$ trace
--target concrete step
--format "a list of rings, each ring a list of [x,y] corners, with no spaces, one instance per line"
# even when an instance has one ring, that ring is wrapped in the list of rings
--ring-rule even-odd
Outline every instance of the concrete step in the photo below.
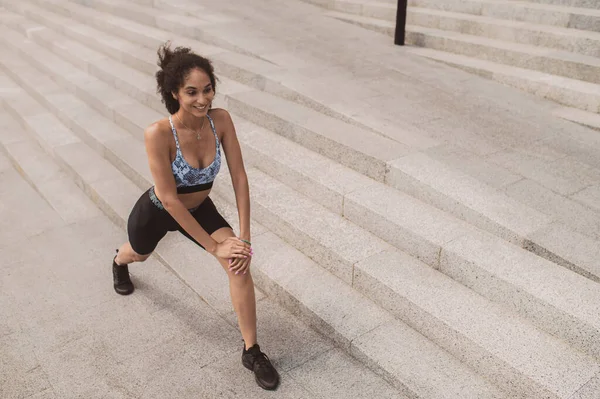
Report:
[[[492,39],[541,47],[549,49],[556,49],[598,58],[600,54],[600,32],[590,32],[574,29],[549,26],[517,21],[499,19],[487,16],[481,16],[413,7],[408,10],[407,17],[407,24],[477,36],[486,37]]]
[[[254,91],[250,92],[236,93],[227,96],[227,107],[230,111],[283,136],[375,180],[382,182],[385,176],[387,162],[406,154],[408,150],[406,146],[382,136],[343,122],[297,104],[287,101],[265,92]]]
[[[100,318],[96,323],[108,323],[108,330],[105,325],[95,338],[108,342],[102,336],[104,332],[108,341],[117,332],[121,338],[135,336],[135,342],[129,342],[127,356],[137,353],[144,357],[144,352],[163,341],[167,342],[167,350],[160,344],[161,349],[153,351],[155,356],[172,355],[168,348],[170,342],[180,346],[186,342],[198,345],[199,336],[187,337],[192,329],[213,344],[211,331],[216,332],[214,337],[220,337],[223,343],[217,345],[220,356],[226,352],[231,353],[233,349],[225,347],[233,343],[236,347],[240,341],[236,318],[229,303],[227,278],[214,259],[210,259],[201,249],[194,245],[185,246],[183,242],[174,244],[172,238],[178,235],[168,235],[161,243],[168,242],[169,246],[161,245],[158,252],[178,266],[178,273],[183,268],[194,269],[196,274],[200,274],[206,286],[212,287],[212,291],[221,289],[228,295],[223,298],[223,311],[216,312],[208,307],[204,300],[212,305],[214,298],[207,296],[207,292],[194,285],[195,281],[185,274],[182,280],[164,264],[160,264],[154,257],[143,263],[130,267],[138,292],[127,299],[129,310],[152,313],[154,317],[161,316],[156,322],[166,324],[165,331],[154,332],[147,336],[150,342],[140,341],[141,332],[132,327],[131,323],[140,320],[132,319],[132,314],[121,316],[117,325],[111,317]],[[347,379],[367,389],[371,386],[376,386],[382,397],[408,399],[400,391],[392,387],[366,367],[334,347],[330,338],[322,336],[275,303],[274,299],[265,297],[257,289],[257,311],[260,322],[258,332],[274,363],[282,375],[282,385],[278,392],[282,398],[298,397],[294,385],[302,385],[327,391],[337,388],[331,397],[342,398],[358,391],[351,388],[345,389],[338,387]],[[89,259],[105,258],[104,265],[108,264],[113,245],[126,234],[114,227],[94,204],[92,210],[86,209],[91,200],[76,186],[75,191],[68,193],[69,203],[55,209],[59,214],[69,208],[80,210],[81,218],[78,223],[65,226],[35,237],[37,245],[41,242],[46,252],[46,262],[54,262],[43,270],[51,272],[49,276],[53,286],[69,277],[86,283],[84,287],[67,289],[72,298],[57,305],[55,297],[33,293],[26,293],[29,297],[36,295],[40,303],[47,308],[52,305],[52,311],[63,305],[72,310],[74,299],[80,309],[83,301],[89,317],[92,313],[97,319],[98,305],[109,300],[110,306],[102,308],[114,315],[115,295],[110,286],[110,273],[89,273],[93,269],[97,270],[100,264]],[[10,166],[11,161],[33,188],[39,190],[47,201],[49,192],[43,189],[49,182],[48,175],[40,175],[38,168],[29,168],[32,157],[42,160],[47,169],[61,169],[26,133],[18,137],[18,146],[10,135],[1,135],[0,140],[0,151],[10,150],[11,157],[7,167],[16,175]],[[40,336],[29,334],[32,339],[46,337],[35,341],[43,347],[72,340],[74,333],[83,336],[89,335],[92,330],[99,332],[96,324],[84,323],[78,315],[75,319],[62,317],[35,327],[30,331],[39,331]],[[189,326],[189,331],[178,327],[182,314],[178,314],[176,304],[189,306],[209,330],[198,330],[198,325]],[[152,376],[145,370],[128,376],[141,383],[128,384],[127,392],[133,395],[141,395],[144,391],[159,389],[160,384],[148,388],[143,382]],[[92,379],[89,384],[81,383],[77,375],[53,382],[53,386],[60,386],[65,394],[73,394],[72,387],[75,380],[82,395],[98,380]],[[13,179],[8,180],[7,170],[3,164],[3,182],[11,184],[11,190],[27,200],[28,206],[37,194],[24,182],[16,186]],[[5,127],[13,127],[13,131],[22,131],[22,127],[1,110],[0,119]],[[237,385],[237,391],[246,393],[255,387],[254,381],[249,379]],[[223,372],[222,384],[225,388],[235,376],[228,367]],[[123,357],[122,349],[119,356],[116,356],[122,345],[107,345],[106,349],[119,360]],[[303,384],[315,371],[323,378],[318,382],[311,384]],[[117,374],[131,368],[132,361],[124,360],[124,364],[111,363],[109,367],[124,366]],[[39,317],[34,317],[42,309],[37,305],[37,312],[30,311],[28,323],[40,323]],[[40,207],[38,199],[35,209],[29,212],[43,211],[47,214],[54,214],[52,209]],[[86,249],[96,247],[98,254],[82,254],[75,247]],[[48,260],[63,252],[70,262]],[[94,395],[100,397],[110,396],[118,391],[104,392],[94,389]],[[9,397],[16,397],[24,389],[11,390],[9,385]],[[180,255],[173,257],[168,251],[162,251],[173,246]],[[47,371],[54,373],[61,372],[50,366]],[[165,391],[172,392],[172,388],[163,383]],[[212,278],[211,270],[215,271],[220,278]],[[2,216],[5,220],[9,213],[5,208]],[[302,397],[314,397],[303,390]],[[89,265],[92,269],[81,271],[84,265]],[[128,323],[126,330],[121,324],[125,319]],[[17,316],[25,318],[26,313],[18,312]],[[42,349],[44,356],[54,354]],[[167,324],[164,315],[172,315]],[[40,347],[36,344],[36,354],[40,354]],[[12,282],[22,283],[14,279],[15,274],[13,270]],[[99,292],[90,297],[90,290]],[[241,376],[244,371],[239,368],[237,372]],[[293,357],[285,356],[291,352],[295,353]],[[161,290],[167,290],[169,295],[164,295]],[[344,373],[339,373],[338,368],[344,368]],[[192,397],[181,392],[182,397]],[[79,271],[72,271],[79,264]],[[34,260],[39,263],[39,254]],[[4,161],[4,157],[0,154],[0,160]],[[166,359],[164,365],[172,361]],[[69,357],[68,362],[72,362],[73,358]],[[10,144],[5,144],[5,138]]]
[[[520,394],[529,397],[563,397],[568,398],[593,376],[599,365],[593,360],[567,346],[564,342],[538,330],[530,324],[521,320],[497,305],[492,304],[482,297],[439,272],[400,252],[392,251],[379,254],[356,265],[355,270],[354,286],[396,316],[468,364],[476,365],[478,371],[500,386],[510,385],[514,387],[514,398]],[[571,367],[579,363],[584,375],[580,377]],[[487,374],[488,370],[494,370],[494,374]],[[553,348],[550,352],[547,345]]]
[[[574,1],[561,5],[537,4],[533,2],[506,0],[451,0],[440,2],[433,0],[409,0],[408,7],[415,7],[486,16],[495,18],[561,27],[600,32],[600,10],[576,7]]]
[[[163,42],[170,39],[171,34],[176,34],[190,38],[199,39],[207,44],[238,53],[253,56],[252,52],[241,46],[210,33],[206,28],[216,24],[236,22],[236,20],[210,11],[204,10],[201,15],[187,16],[164,10],[158,10],[153,7],[112,0],[68,0],[66,3],[61,0],[62,7],[72,8],[74,4],[83,6],[84,11],[91,15],[98,15],[93,11],[101,11],[105,13],[112,14],[115,18],[128,20],[135,23],[130,26],[145,25],[144,31],[149,31],[155,33],[155,37]],[[149,47],[155,48],[158,46],[148,43]],[[166,36],[160,31],[169,31]],[[40,6],[41,0],[35,0]],[[156,29],[147,29],[152,27]]]
[[[594,0],[529,0],[530,2],[535,3],[567,6],[586,8],[595,9],[600,9],[600,4]]]
[[[383,181],[386,168],[386,162],[406,153],[406,147],[376,134],[332,118],[297,104],[286,101],[269,94],[253,90],[243,92],[226,94],[226,102],[230,111],[273,130],[278,133],[296,140],[305,146],[379,181]],[[36,62],[27,54],[33,54],[34,50],[43,52],[52,62],[38,64],[52,75],[59,74],[61,69],[70,67],[73,72],[59,77],[60,81],[74,92],[84,91],[92,78],[86,74],[82,84],[70,76],[79,76],[82,72],[31,42],[27,43],[19,33],[4,28],[7,46],[13,46],[14,50]],[[62,40],[58,35],[38,24],[32,23],[33,31],[25,20],[17,16],[12,19],[26,25],[22,28],[43,43],[46,39],[50,42],[61,41],[63,47],[78,48],[77,44]],[[92,72],[101,74],[104,80],[122,85],[130,95],[141,96],[141,100],[147,99],[148,93],[144,86],[144,82],[149,83],[147,76],[140,76],[139,84],[129,90],[130,82],[117,82],[112,75],[104,75],[109,72],[94,68]],[[113,71],[135,72],[110,60],[106,61],[101,54],[88,51],[93,54],[94,63],[109,63]],[[116,90],[105,83],[91,80],[105,92],[122,96],[126,102],[124,94],[115,94]],[[91,65],[84,60],[77,60],[77,52],[67,51],[62,54],[78,63],[84,63],[83,67]],[[107,115],[115,110],[107,108],[111,103],[104,102],[95,102]],[[270,113],[281,121],[273,126],[273,117],[267,118]],[[22,47],[14,46],[18,42],[23,43]],[[119,116],[124,119],[126,112],[122,112]],[[139,131],[139,126],[131,126]],[[160,106],[155,100],[155,107]],[[5,20],[10,23],[8,16]]]
[[[557,50],[523,44],[519,44],[481,37],[412,25],[406,25],[406,43],[414,46],[431,48],[517,67],[530,69],[550,74],[562,76],[593,83],[600,83],[600,58],[593,57]],[[390,35],[394,34],[395,24],[387,21],[336,12],[327,12],[330,17],[352,23]]]
[[[258,170],[252,170],[248,172],[249,179],[252,183],[251,198],[253,206],[253,212],[261,223],[269,226],[272,231],[346,283],[352,286],[354,264],[390,248],[388,244],[340,216],[315,203],[308,198],[301,195],[293,189]],[[233,188],[228,180],[214,190],[230,202],[235,203]]]
[[[407,51],[450,65],[525,91],[538,96],[587,112],[597,114],[600,110],[600,85],[530,70],[500,64],[493,62],[432,49],[431,48],[407,48]]]
[[[344,216],[400,249],[416,257],[491,300],[501,303],[530,319],[541,328],[565,339],[574,346],[597,358],[600,354],[600,347],[588,339],[582,339],[578,332],[585,331],[589,338],[600,334],[600,323],[596,316],[600,302],[598,284],[536,255],[465,223],[415,199],[386,186],[380,186],[367,190],[354,192],[346,196],[344,204]]]
[[[597,260],[597,252],[593,248],[600,247],[600,241],[591,237],[585,237],[561,223],[559,228],[553,227],[554,217],[527,206],[468,175],[453,169],[424,154],[412,154],[392,162],[386,183],[417,198],[498,236],[595,281],[600,282],[600,265]],[[587,241],[587,247],[581,244]]]
[[[559,117],[579,124],[596,130],[600,130],[600,117],[597,113],[587,112],[579,109],[567,107],[561,107],[554,110],[553,113],[554,115]]]
[[[264,185],[262,184],[257,184],[259,183],[263,183],[263,181],[257,182],[259,180],[255,178],[256,171],[251,170],[249,173],[251,181],[254,183],[258,183],[253,186],[257,187],[261,187]],[[280,185],[276,190],[275,190],[278,196],[281,196],[282,192],[284,191]],[[526,389],[522,387],[519,387],[519,389],[531,390],[533,389],[535,393],[537,389],[544,389],[536,387],[532,388],[530,387]],[[319,275],[312,271],[310,273],[311,276]],[[281,244],[280,243],[276,243],[277,248],[281,248]],[[344,299],[348,297],[348,295],[344,295]],[[400,329],[400,331],[404,331],[400,328],[396,327],[396,329]],[[373,313],[373,310],[371,310],[370,313]],[[535,386],[535,385],[536,384],[532,383],[531,384]],[[318,279],[321,281],[324,279]],[[406,330],[405,326],[403,330]],[[358,350],[362,350],[360,348],[360,346]],[[395,325],[395,324],[390,323],[390,324]],[[464,391],[461,393],[464,394]],[[412,340],[409,342],[413,342]],[[526,377],[525,380],[527,380]],[[256,204],[256,199],[255,202]],[[289,201],[284,201],[287,202]],[[279,255],[281,254],[276,254]],[[559,397],[561,396],[556,396]]]
[[[337,215],[343,215],[343,203],[345,195],[358,189],[366,189],[377,182],[353,170],[343,166],[328,158],[307,149],[268,130],[235,115],[234,119],[238,136],[243,150],[245,161],[265,173],[284,183]]]
[[[456,10],[453,2],[434,3],[431,7],[427,2],[420,6],[417,2],[407,9],[407,24],[480,36],[501,40],[568,51],[595,57],[600,57],[600,32],[543,24],[544,21],[524,21],[518,18],[519,2],[515,11],[515,3],[510,1],[498,2],[457,3]],[[396,16],[396,4],[359,1],[352,1],[332,1],[326,6],[336,11],[361,16],[389,21],[395,24]],[[596,17],[591,10],[583,10],[588,22],[581,25],[586,28],[593,20],[600,25],[600,11]],[[566,19],[572,14],[565,14]],[[542,8],[540,11],[549,11]]]
[[[548,365],[534,365],[529,359],[540,359],[540,355],[547,352],[547,348],[533,349],[532,343],[548,342],[551,338],[533,327],[527,322],[517,322],[512,314],[493,306],[481,297],[421,262],[395,251],[381,253],[382,247],[368,245],[369,241],[365,236],[350,225],[334,218],[324,209],[299,196],[292,190],[259,171],[251,170],[248,177],[253,183],[252,195],[253,209],[259,220],[272,228],[275,233],[302,250],[310,248],[306,254],[316,259],[321,251],[315,242],[305,241],[305,237],[316,237],[315,241],[322,242],[328,237],[335,236],[345,248],[357,248],[360,244],[352,244],[341,231],[345,232],[376,254],[347,268],[351,275],[351,280],[330,266],[324,266],[349,284],[363,284],[356,279],[362,278],[360,265],[364,263],[371,274],[377,268],[383,269],[377,281],[365,282],[362,288],[369,297],[378,299],[394,309],[401,309],[394,313],[400,319],[411,324],[423,334],[441,343],[443,347],[477,369],[480,373],[501,386],[510,382],[516,392],[533,397],[543,396],[568,397],[593,376],[597,367],[595,361],[575,352],[559,341],[551,345],[555,351],[546,361],[554,362],[549,368],[555,370],[558,364],[564,364],[564,356],[571,356],[575,363],[582,361],[581,370],[587,370],[591,365],[592,371],[579,380],[567,382],[562,381],[555,385],[557,375],[539,378],[533,370],[548,370]],[[455,325],[445,334],[453,339],[444,340],[442,332],[438,329],[424,330],[423,325],[439,323],[448,326],[453,324],[448,320],[418,320],[414,311],[397,304],[407,301],[427,314],[426,319],[433,313],[432,308],[444,315],[458,308],[481,320],[482,314],[488,312],[483,318],[487,322],[495,319],[494,331],[503,325],[507,334],[503,341],[495,337],[490,339],[487,327],[481,326],[480,334],[491,340],[484,344],[476,332],[466,332],[468,343],[463,347],[457,345],[454,339],[468,326],[472,327],[473,321],[465,320],[462,313],[447,315],[465,323],[462,328]],[[421,298],[406,297],[405,290],[391,294],[382,288],[383,281],[390,281],[394,272],[385,279],[383,275],[397,269],[399,264],[411,268],[419,268],[424,274],[431,273],[435,276],[428,279],[423,275],[416,275],[394,286],[418,287],[423,289]],[[492,342],[498,345],[495,349],[487,348],[495,354],[506,349],[506,357],[498,355],[486,365],[481,359],[490,357],[489,352],[481,353],[481,347]],[[431,292],[440,292],[434,281],[447,286],[447,295],[436,296],[435,304],[422,303]],[[218,190],[219,194],[234,202],[232,189],[229,185]],[[536,351],[537,356],[529,352],[523,356],[529,363],[514,358],[514,353],[523,353],[524,348]],[[530,366],[529,371],[513,369],[516,364]],[[519,350],[505,346],[508,342],[521,346]],[[436,331],[438,340],[430,336],[431,331]],[[450,297],[454,297],[458,304],[446,300]],[[447,308],[441,307],[437,300],[446,304]],[[368,255],[364,252],[354,260]],[[467,303],[475,307],[469,311]],[[474,353],[470,359],[465,353]],[[343,264],[337,258],[335,264]],[[422,281],[431,282],[431,287]],[[511,325],[511,329],[506,330],[506,325]],[[320,265],[325,263],[321,260],[317,260]],[[564,392],[560,390],[571,385]],[[329,231],[332,225],[335,231]],[[558,349],[557,345],[562,345],[562,349]],[[526,336],[521,341],[517,338]],[[569,368],[574,363],[569,361]],[[458,291],[453,293],[455,286]],[[405,276],[409,273],[399,273]]]
[[[200,54],[210,57],[219,73],[259,88],[265,85],[264,74],[280,72],[282,68],[252,56],[248,56],[184,36],[102,12],[70,2],[55,0],[47,2],[33,0],[29,2],[7,2],[6,7],[13,11],[28,17],[88,46],[106,54],[138,70],[152,74],[156,73],[156,49],[167,41],[174,41],[176,45],[190,46]]]
[[[345,194],[359,187],[365,187],[374,182],[335,163],[262,129],[246,122],[248,131],[240,136],[244,148],[250,155],[249,160],[277,178],[337,213],[342,215],[342,205]],[[435,192],[438,197],[430,198],[430,194],[420,195],[431,191],[431,187],[424,186],[417,189],[411,184],[395,183],[392,178],[391,183],[397,187],[452,213],[502,237],[527,248],[535,248],[536,252],[590,278],[597,279],[597,271],[593,266],[593,260],[586,260],[589,252],[584,255],[568,250],[557,251],[555,244],[552,251],[540,242],[535,242],[528,238],[529,234],[542,227],[541,216],[537,216],[537,227],[526,226],[521,222],[527,218],[520,217],[515,219],[509,216],[519,212],[532,220],[537,213],[533,210],[518,204],[502,194],[498,194],[487,188],[480,189],[480,204],[496,204],[497,209],[490,209],[488,205],[478,209],[472,209],[459,202],[459,206],[448,206],[448,197],[442,192]],[[131,117],[118,106],[119,93],[104,88],[105,98],[82,97],[92,106],[96,105],[103,114],[136,134],[142,131],[145,121]],[[31,38],[38,40],[48,48],[60,47],[63,55],[84,68],[90,70],[92,65],[85,63],[85,58],[77,60],[77,54],[86,52],[69,47],[69,43],[47,29],[37,27],[33,30],[29,29]],[[133,89],[127,89],[129,82],[118,80],[122,66],[112,63],[110,69],[102,72],[99,76],[117,87],[123,88],[132,95],[145,90],[143,82]],[[39,63],[39,68],[45,68],[49,65],[57,64],[56,60],[44,62],[43,49],[32,48],[38,55],[37,59],[31,59],[31,63]],[[140,183],[140,187],[145,187],[149,175],[147,169],[143,175],[135,175],[133,171],[126,172],[131,179]],[[144,153],[129,154],[129,163],[144,164]],[[27,31],[28,24],[22,19],[15,17],[14,21]],[[295,155],[287,158],[298,162],[280,162],[281,156],[287,153]],[[459,186],[478,187],[477,182],[467,181]],[[277,143],[279,157],[273,157],[273,143]],[[75,93],[85,92],[84,86],[80,86]],[[10,43],[18,43],[18,37],[13,36]],[[50,74],[60,74],[61,70],[50,70]],[[141,101],[147,101],[147,96],[136,97]],[[406,177],[420,179],[416,170],[414,176]],[[569,255],[567,259],[563,259],[558,253]],[[102,55],[96,54],[92,59],[98,60]],[[17,45],[15,49],[28,48],[26,44],[22,47]],[[9,20],[3,17],[5,23],[12,24]],[[519,220],[519,224],[514,224],[514,220]],[[113,118],[112,115],[118,115],[118,119]],[[447,166],[439,165],[447,170]],[[117,97],[113,99],[111,93]],[[271,149],[265,152],[265,148]],[[314,173],[310,173],[311,167]]]
[[[261,227],[253,236],[254,246],[261,255],[253,259],[253,273],[257,286],[290,309],[292,313],[351,353],[358,357],[409,397],[450,398],[501,398],[505,395],[495,387],[471,371],[453,357],[407,326],[397,321],[370,301],[270,232]],[[43,146],[53,158],[120,227],[124,229],[129,208],[142,191],[92,149],[80,141],[55,119],[41,127],[30,123],[31,118],[23,115],[48,115],[47,111],[8,79],[0,76],[3,104]],[[172,253],[159,248],[155,255],[165,264],[176,272],[180,271],[181,257],[170,259]],[[205,286],[193,287],[212,306],[223,311],[223,305],[215,304],[214,292],[206,292]],[[418,360],[423,367],[417,374],[411,362],[397,362],[403,357]],[[384,352],[372,343],[385,341],[390,345]],[[219,286],[225,289],[228,285],[219,280]],[[69,137],[69,144],[57,144],[65,141],[64,137]],[[198,267],[197,257],[192,266]],[[220,295],[216,300],[224,300]],[[306,281],[314,282],[307,286]],[[283,265],[281,259],[287,260]]]
[[[322,85],[315,84],[314,77],[301,75],[296,72],[282,69],[274,64],[214,47],[198,41],[177,35],[170,35],[177,45],[189,45],[196,51],[211,58],[219,76],[225,76],[257,89],[266,91],[286,99],[300,103],[327,115],[362,128],[377,132],[393,139],[421,149],[437,144],[413,129],[392,129],[378,118],[370,118],[359,114],[345,105],[340,106],[328,101],[331,92]],[[52,3],[40,2],[38,6],[28,2],[5,2],[6,7],[37,22],[107,55],[128,66],[153,75],[156,69],[155,50],[163,39],[153,39],[154,29],[71,3]],[[340,87],[349,87],[343,82],[339,82]],[[152,42],[151,49],[142,46],[148,45]],[[117,31],[120,37],[112,35]],[[141,34],[147,30],[147,36]],[[159,37],[165,37],[161,31]],[[331,81],[337,80],[332,76]],[[224,91],[219,87],[218,92]],[[90,23],[97,28],[90,27]]]

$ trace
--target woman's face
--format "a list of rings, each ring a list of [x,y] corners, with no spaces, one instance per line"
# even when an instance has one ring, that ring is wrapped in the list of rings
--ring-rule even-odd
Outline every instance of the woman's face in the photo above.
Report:
[[[194,67],[186,77],[183,85],[179,90],[176,96],[182,109],[187,112],[197,117],[202,117],[207,114],[215,95],[214,89],[207,73],[201,69]]]

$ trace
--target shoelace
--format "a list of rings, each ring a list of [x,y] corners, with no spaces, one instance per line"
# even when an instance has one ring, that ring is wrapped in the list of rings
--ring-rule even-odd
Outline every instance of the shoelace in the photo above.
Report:
[[[254,360],[254,364],[258,365],[257,369],[264,368],[270,368],[271,364],[270,360],[267,355],[261,352],[257,354]]]
[[[128,267],[126,266],[120,266],[116,268],[115,267],[116,272],[116,276],[118,281],[121,282],[126,282],[129,277]]]

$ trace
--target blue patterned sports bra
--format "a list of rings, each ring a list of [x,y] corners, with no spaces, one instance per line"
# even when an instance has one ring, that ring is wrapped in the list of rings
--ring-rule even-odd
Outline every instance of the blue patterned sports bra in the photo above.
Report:
[[[190,166],[184,158],[180,148],[176,130],[172,121],[172,116],[169,116],[169,120],[176,144],[177,151],[175,159],[172,163],[172,170],[176,183],[177,189],[177,193],[191,193],[206,190],[212,187],[214,181],[220,169],[221,162],[220,145],[216,130],[212,118],[207,114],[208,119],[216,141],[216,154],[212,163],[205,168],[200,169]]]

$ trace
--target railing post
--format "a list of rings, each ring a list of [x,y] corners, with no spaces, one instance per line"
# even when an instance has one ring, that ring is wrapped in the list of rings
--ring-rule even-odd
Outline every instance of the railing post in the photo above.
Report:
[[[395,34],[394,44],[399,45],[405,45],[405,32],[406,20],[407,4],[407,0],[398,0]]]

